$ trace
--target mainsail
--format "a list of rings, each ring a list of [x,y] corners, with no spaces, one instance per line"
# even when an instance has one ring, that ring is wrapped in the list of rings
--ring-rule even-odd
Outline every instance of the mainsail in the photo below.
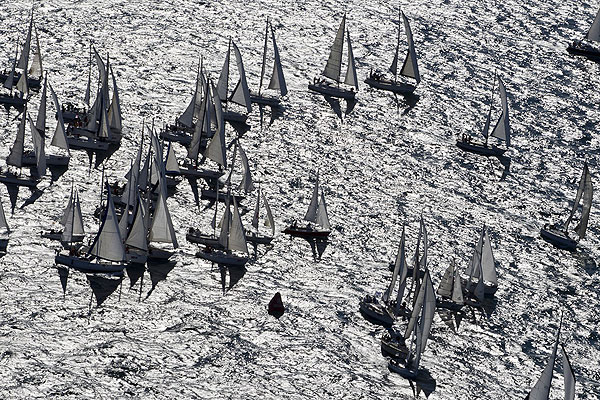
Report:
[[[565,224],[565,231],[567,231],[568,227],[574,216],[578,208],[580,200],[583,198],[582,212],[580,221],[575,230],[578,234],[580,239],[584,239],[590,215],[593,190],[591,179],[587,162],[585,162],[581,178],[579,184],[578,189],[572,210]]]
[[[281,63],[279,51],[275,39],[275,34],[271,26],[271,34],[272,38],[274,55],[274,59],[273,72],[269,83],[268,88],[276,90],[279,89],[281,96],[285,96],[287,93],[287,87],[283,72],[283,69]]]
[[[342,58],[343,45],[346,19],[345,13],[337,32],[333,45],[332,45],[329,57],[327,63],[323,72],[323,75],[338,82],[340,81]]]
[[[502,79],[498,77],[500,97],[501,97],[502,113],[493,131],[491,135],[505,141],[507,147],[510,146],[510,134],[509,113],[506,89]]]
[[[589,29],[585,38],[588,40],[593,41],[599,42],[600,40],[600,10],[599,10],[592,24]]]
[[[401,15],[403,19],[408,45],[408,52],[401,70],[401,75],[415,79],[418,84],[420,81],[420,74],[418,69],[416,52],[415,50],[414,43],[411,29],[408,20],[402,11]]]
[[[549,360],[539,379],[529,393],[526,399],[531,400],[547,400],[549,396],[555,361],[556,354],[559,340],[560,330],[560,325],[556,336],[556,340]]]
[[[304,220],[317,223],[318,202],[319,198],[318,196],[319,190],[319,177],[317,172],[317,174],[311,202],[304,218]]]
[[[106,212],[104,216],[98,233],[89,252],[91,254],[102,259],[121,262],[125,259],[125,251],[118,226],[118,222],[110,188],[107,182],[107,203]]]
[[[70,242],[73,240],[73,236],[83,235],[85,234],[80,204],[79,197],[77,190],[76,189],[72,197],[73,201],[70,200],[69,204],[66,210],[64,215],[65,219],[63,226],[64,226],[63,232],[61,236],[61,240],[65,242]]]

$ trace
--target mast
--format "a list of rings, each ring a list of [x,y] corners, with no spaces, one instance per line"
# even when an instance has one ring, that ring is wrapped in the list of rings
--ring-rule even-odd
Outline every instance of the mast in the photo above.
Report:
[[[267,47],[268,41],[268,37],[269,21],[267,17],[266,24],[263,52],[262,64],[260,78],[259,86],[258,91],[258,95],[260,96],[263,83],[264,73],[265,75],[266,61]]]

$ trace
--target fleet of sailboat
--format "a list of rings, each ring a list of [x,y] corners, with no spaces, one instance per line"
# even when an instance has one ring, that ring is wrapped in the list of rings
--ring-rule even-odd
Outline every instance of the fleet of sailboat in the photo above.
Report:
[[[74,185],[59,223],[63,229],[41,233],[43,238],[60,241],[64,249],[55,256],[55,263],[86,273],[121,273],[130,264],[169,260],[179,246],[167,200],[169,193],[183,175],[191,180],[205,179],[207,187],[201,190],[202,198],[213,202],[212,235],[191,227],[187,237],[188,241],[204,245],[195,256],[224,267],[242,267],[249,262],[248,244],[270,245],[275,237],[275,220],[264,191],[254,187],[249,160],[238,136],[230,140],[234,147],[229,161],[225,121],[244,124],[252,108],[252,103],[277,107],[288,92],[273,27],[267,19],[258,91],[250,91],[240,50],[231,38],[216,87],[212,82],[200,58],[193,96],[185,111],[176,119],[175,128],[160,133],[167,146],[152,127],[147,153],[142,139],[121,192],[117,195],[104,179],[106,201],[99,213],[100,224],[89,245],[82,244],[86,237],[78,189]],[[9,73],[0,74],[0,82],[11,94],[0,94],[0,103],[22,107],[16,138],[6,160],[9,170],[0,173],[0,183],[35,188],[50,166],[68,166],[72,149],[102,151],[121,141],[124,129],[120,98],[115,75],[107,55],[106,63],[94,48],[90,46],[90,65],[85,100],[88,109],[70,109],[68,115],[43,71],[40,45],[32,10],[27,35],[18,58],[19,44]],[[459,310],[465,305],[479,304],[498,290],[498,277],[488,229],[484,225],[463,279],[453,259],[441,278],[436,295],[427,259],[429,242],[422,217],[415,254],[411,262],[407,262],[405,228],[402,233],[391,277],[382,295],[367,295],[360,301],[359,310],[367,318],[388,328],[381,340],[381,351],[390,357],[389,369],[409,379],[417,379],[422,370],[420,363],[429,338],[436,307]],[[327,96],[353,100],[358,89],[357,69],[345,13],[338,29],[322,76],[308,85],[310,90]],[[400,10],[396,47],[389,70],[391,78],[372,71],[364,82],[374,88],[402,94],[412,93],[421,80],[412,32],[407,17]],[[564,226],[545,225],[540,236],[558,248],[573,250],[585,236],[590,216],[593,191],[590,171],[585,161],[574,204]],[[497,79],[502,112],[490,133],[493,108],[492,100],[482,133],[484,141],[473,141],[471,135],[464,135],[455,143],[463,150],[487,156],[502,156],[509,147],[511,134],[507,93],[504,81],[495,75],[492,99]],[[324,196],[317,173],[310,203],[302,222],[295,221],[282,232],[303,239],[326,241],[332,232]],[[600,10],[583,41],[575,41],[568,49],[570,53],[600,59],[600,51],[594,43],[600,41]],[[560,335],[560,325],[549,362],[527,399],[548,399]],[[55,109],[57,122],[51,143],[64,155],[45,155],[48,90]],[[563,346],[563,369],[565,376],[565,398],[575,399],[575,377]],[[256,201],[250,229],[244,229],[240,201],[256,191]],[[7,252],[9,229],[3,207],[0,200],[0,256]],[[31,89],[42,88],[37,116],[35,122],[26,109]],[[263,94],[270,42],[273,53],[273,69],[266,90],[276,91],[274,96]],[[399,67],[401,39],[400,19],[404,26],[408,49],[403,63]],[[91,76],[92,62],[98,66],[98,87],[95,100],[90,104],[93,83]],[[237,79],[233,91],[229,88],[231,51],[236,63]],[[187,161],[181,166],[177,159],[176,142],[186,145]],[[238,154],[241,162],[241,181],[237,185],[231,182]],[[581,214],[575,230],[579,239],[569,237],[569,228],[581,204]],[[506,149],[489,143],[490,136],[505,142]],[[347,74],[341,80],[345,41]],[[31,133],[31,149],[27,151],[26,135],[27,125]],[[21,175],[24,167],[32,169],[29,177]],[[29,60],[33,43],[36,48],[31,66]],[[232,104],[242,107],[238,112]],[[407,319],[406,327],[399,327]]]

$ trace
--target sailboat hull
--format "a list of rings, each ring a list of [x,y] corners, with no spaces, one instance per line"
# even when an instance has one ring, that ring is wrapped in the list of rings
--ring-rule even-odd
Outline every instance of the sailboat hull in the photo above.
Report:
[[[243,114],[233,111],[224,111],[223,114],[224,120],[230,122],[245,123],[248,117],[247,115]]]
[[[370,86],[377,89],[388,91],[398,94],[412,94],[416,88],[416,85],[406,83],[394,82],[390,80],[380,79],[367,78],[364,82]]]
[[[60,241],[62,242],[62,231],[58,232],[54,231],[49,231],[51,232],[41,232],[41,236],[42,238],[46,238],[51,240]],[[73,235],[71,242],[83,242],[85,235]],[[70,243],[66,242],[63,242],[63,246],[67,245]]]
[[[220,191],[218,197],[216,191],[212,189],[202,189],[201,192],[201,198],[207,200],[217,200],[217,197],[220,202],[225,202],[227,197],[227,193],[221,192]],[[239,195],[231,195],[231,198],[235,198],[235,201],[239,203],[243,201],[245,198],[245,196]]]
[[[200,169],[188,168],[180,167],[180,173],[187,178],[197,179],[201,178],[205,179],[216,180],[223,175],[223,172],[210,170],[206,169]]]
[[[2,173],[0,176],[0,182],[6,184],[11,185],[24,186],[32,188],[35,188],[40,181],[39,179],[21,178],[13,174],[9,173]]]
[[[407,379],[411,379],[412,380],[418,378],[418,369],[414,369],[406,367],[400,360],[393,359],[388,362],[388,369],[393,372],[394,372]]]
[[[46,166],[68,166],[70,158],[67,156],[48,155],[46,158]],[[37,165],[36,154],[30,153],[28,154],[24,154],[22,158],[22,162],[23,166],[33,166]]]
[[[570,251],[574,251],[577,246],[577,241],[570,238],[563,232],[556,229],[548,228],[544,228],[539,232],[542,238],[556,247],[561,249],[565,249]]]
[[[0,254],[6,254],[7,250],[7,246],[8,246],[9,239],[5,238],[1,239],[0,240]]]
[[[450,299],[442,297],[441,297],[436,300],[436,307],[439,308],[446,309],[452,311],[457,311],[461,310],[464,305],[465,304],[461,304],[454,302]]]
[[[201,233],[198,229],[189,228],[187,235],[186,233],[186,238],[188,242],[193,243],[204,245],[216,249],[222,249],[222,245],[219,243],[218,238],[211,234],[209,235]]]
[[[200,251],[196,253],[196,257],[201,258],[208,261],[222,265],[229,266],[243,266],[248,262],[248,257],[238,256],[220,251],[214,251]]]
[[[255,94],[251,94],[250,97],[251,102],[256,104],[269,106],[274,107],[280,106],[280,102],[281,102],[279,98]]]
[[[395,318],[391,314],[385,305],[379,303],[371,302],[366,300],[362,300],[359,306],[359,310],[364,317],[371,322],[385,326],[390,327],[393,325]]]
[[[64,265],[83,272],[88,272],[92,273],[97,272],[122,272],[127,265],[127,263],[106,263],[87,260],[79,257],[59,254],[55,258],[56,264]]]
[[[67,136],[67,141],[71,149],[78,150],[107,151],[109,146],[109,143],[90,138],[83,136]]]
[[[247,241],[253,243],[253,244],[270,245],[273,239],[273,237],[264,235],[257,234],[254,232],[245,235]]]
[[[27,79],[27,84],[29,89],[36,91],[41,88],[41,78],[29,77]],[[20,80],[21,74],[20,72],[16,71],[14,73],[13,80],[14,84],[13,87],[16,86],[17,82]],[[1,82],[5,82],[8,77],[8,75],[3,73],[0,73],[0,80]]]
[[[568,53],[579,56],[583,56],[595,61],[600,61],[600,50],[594,48],[590,46],[577,46],[572,44],[567,47]]]
[[[405,344],[405,340],[401,334],[397,333],[393,335],[387,333],[382,336],[381,341],[381,351],[383,355],[391,357],[405,360],[408,354],[409,350]]]
[[[484,144],[472,142],[469,143],[461,140],[457,140],[456,145],[461,149],[465,151],[486,156],[499,156],[503,155],[506,151],[506,149],[499,148],[494,146],[487,146]]]
[[[338,98],[343,98],[349,100],[354,100],[356,92],[352,88],[352,90],[345,89],[340,87],[333,86],[325,82],[315,84],[309,84],[308,86],[309,90],[328,96]]]
[[[161,249],[153,246],[149,246],[148,253],[147,255],[148,261],[167,261],[173,256],[174,252],[172,251]]]
[[[176,142],[181,144],[188,147],[191,143],[192,137],[187,133],[183,131],[179,130],[175,131],[171,131],[164,130],[160,132],[160,138],[170,142]]]
[[[7,108],[11,106],[18,108],[22,108],[27,102],[28,101],[24,98],[14,97],[10,95],[6,94],[0,94],[0,104],[4,104]]]
[[[311,226],[305,227],[297,227],[291,226],[287,228],[282,232],[292,236],[306,238],[327,238],[332,231],[326,230],[320,230],[310,227]]]

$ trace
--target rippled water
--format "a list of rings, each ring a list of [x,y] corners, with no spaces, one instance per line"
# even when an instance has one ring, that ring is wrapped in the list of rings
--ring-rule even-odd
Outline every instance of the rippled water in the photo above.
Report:
[[[361,87],[354,110],[341,121],[323,98],[307,93],[306,84],[323,66],[342,14],[346,10],[360,80],[374,67],[385,68],[390,63],[396,35],[397,5],[386,2],[298,2],[86,1],[72,2],[49,0],[35,6],[45,67],[61,101],[84,98],[89,40],[93,40],[103,57],[108,50],[119,85],[125,124],[123,145],[106,164],[111,179],[121,179],[136,150],[143,118],[162,124],[182,112],[190,98],[199,54],[213,78],[217,79],[230,35],[239,45],[252,88],[258,84],[265,17],[273,20],[290,93],[282,116],[269,125],[270,114],[253,111],[242,142],[272,206],[278,229],[305,212],[318,167],[334,232],[321,261],[314,262],[308,243],[279,235],[270,251],[263,250],[232,289],[223,296],[220,271],[192,256],[196,248],[183,240],[189,225],[208,227],[212,213],[195,211],[190,186],[183,182],[169,202],[181,246],[174,265],[145,272],[140,299],[140,279],[130,291],[128,278],[97,308],[86,275],[71,273],[65,297],[53,261],[56,244],[40,238],[36,232],[52,227],[64,207],[72,180],[79,184],[87,231],[98,229],[91,216],[99,200],[100,170],[89,170],[86,153],[75,151],[70,170],[55,182],[42,183],[43,196],[22,208],[31,194],[22,188],[13,214],[8,216],[12,230],[8,253],[0,262],[0,398],[91,397],[198,398],[411,398],[413,390],[407,381],[389,372],[378,346],[383,329],[366,322],[357,311],[359,298],[383,290],[389,278],[387,263],[396,254],[402,223],[406,221],[410,252],[414,250],[420,213],[424,214],[431,242],[429,261],[435,286],[452,257],[464,268],[483,223],[489,226],[500,278],[495,307],[487,316],[476,310],[454,333],[437,315],[422,363],[436,383],[430,399],[524,398],[547,362],[561,311],[565,312],[562,338],[575,370],[578,398],[600,398],[599,231],[600,212],[593,206],[588,235],[575,254],[559,251],[539,238],[539,228],[549,221],[566,217],[586,158],[594,181],[598,180],[599,65],[567,54],[567,42],[584,35],[599,5],[572,1],[419,1],[401,5],[411,22],[423,79],[413,98],[407,101]],[[502,180],[503,164],[461,152],[454,146],[455,134],[479,132],[487,110],[494,71],[501,75],[508,90],[514,136],[509,174]],[[14,53],[15,29],[23,38],[30,2],[5,0],[0,8],[0,69]],[[16,111],[0,116],[1,141],[0,158],[6,159],[16,131]],[[266,313],[267,302],[279,290],[288,311],[277,321]],[[557,362],[552,398],[562,398],[561,362]],[[10,202],[5,186],[0,189],[5,210]],[[110,288],[115,283],[95,280],[92,285]]]

